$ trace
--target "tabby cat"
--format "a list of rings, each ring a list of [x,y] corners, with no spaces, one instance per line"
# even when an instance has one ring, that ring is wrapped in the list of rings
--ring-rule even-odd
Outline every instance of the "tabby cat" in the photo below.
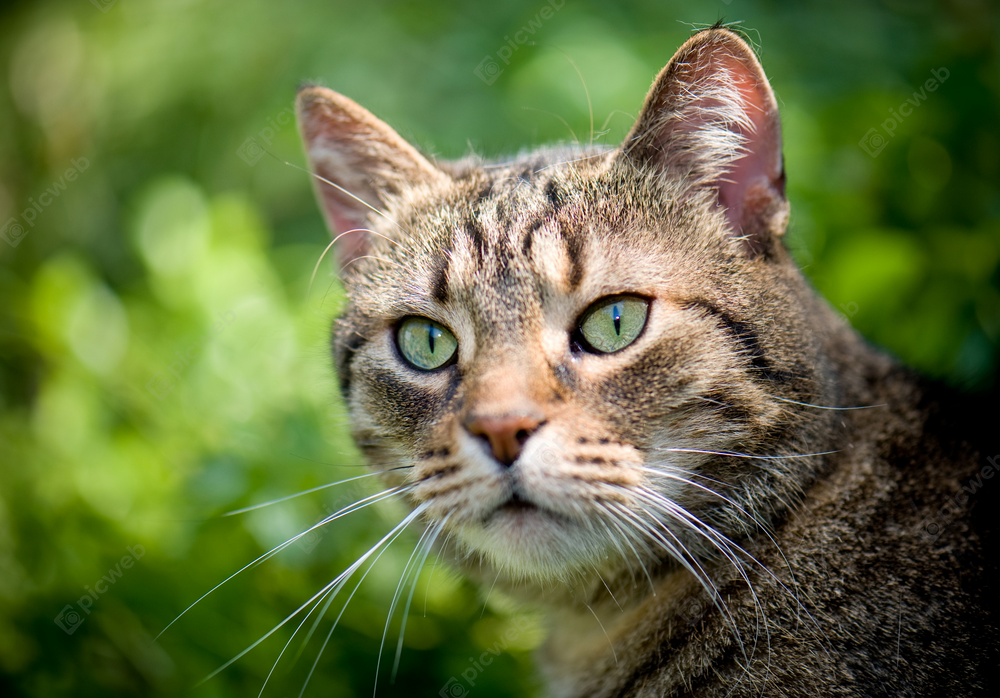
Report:
[[[996,406],[981,408],[915,376],[864,342],[806,282],[781,241],[789,219],[776,99],[753,51],[739,35],[718,25],[691,36],[657,77],[633,127],[620,148],[564,147],[537,150],[506,161],[432,161],[355,102],[323,87],[305,87],[298,96],[298,115],[323,211],[334,234],[349,302],[335,325],[333,350],[356,441],[370,463],[413,506],[413,518],[469,575],[545,610],[549,635],[538,660],[551,697],[987,695],[1000,641],[991,596],[999,592],[995,536],[996,460],[976,439],[975,421],[995,424]]]

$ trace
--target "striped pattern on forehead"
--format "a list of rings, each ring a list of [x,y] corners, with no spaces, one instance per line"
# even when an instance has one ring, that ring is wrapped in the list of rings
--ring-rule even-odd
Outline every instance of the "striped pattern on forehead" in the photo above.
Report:
[[[561,213],[567,199],[560,185],[550,176],[537,183],[521,178],[499,180],[488,196],[482,197],[470,206],[455,226],[449,257],[435,279],[435,298],[447,297],[463,288],[470,293],[462,294],[466,301],[482,302],[490,295],[490,307],[509,307],[523,310],[526,296],[548,295],[554,290],[567,294],[577,287],[584,274],[584,231],[576,229]]]

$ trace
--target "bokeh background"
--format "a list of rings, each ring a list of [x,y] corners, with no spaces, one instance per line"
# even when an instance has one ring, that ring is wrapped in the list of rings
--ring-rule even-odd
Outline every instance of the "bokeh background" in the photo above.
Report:
[[[738,19],[755,43],[782,105],[792,225],[788,243],[816,286],[866,336],[924,372],[970,391],[994,386],[1000,340],[1000,67],[997,4],[983,0],[844,2],[519,0],[501,3],[220,0],[33,0],[0,5],[0,440],[0,694],[7,696],[256,696],[296,623],[284,627],[214,678],[198,683],[285,618],[399,521],[404,511],[392,500],[339,520],[233,580],[184,615],[153,645],[151,639],[192,602],[256,557],[344,505],[379,490],[366,478],[233,517],[223,513],[365,473],[350,439],[327,353],[328,327],[343,297],[328,260],[310,277],[328,239],[306,174],[282,162],[304,163],[290,115],[295,88],[305,80],[328,85],[358,100],[428,152],[447,159],[474,152],[493,157],[545,142],[591,139],[590,100],[595,141],[616,144],[627,130],[653,77],[694,27]],[[538,691],[529,656],[542,637],[537,618],[483,595],[431,558],[417,585],[395,686],[389,683],[401,612],[390,624],[378,674],[378,695],[512,696]],[[317,664],[305,696],[371,696],[388,607],[417,535],[408,531],[393,544],[357,592]],[[337,601],[308,644],[290,644],[263,695],[298,696],[341,601]],[[507,637],[507,649],[469,685],[462,677],[473,657]],[[532,28],[531,44],[514,40],[521,27]],[[931,92],[923,86],[933,76],[945,79]]]

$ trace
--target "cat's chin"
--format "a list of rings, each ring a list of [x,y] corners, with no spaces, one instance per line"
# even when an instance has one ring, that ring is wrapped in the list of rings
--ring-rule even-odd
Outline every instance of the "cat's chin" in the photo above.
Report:
[[[544,581],[567,578],[602,565],[607,559],[608,542],[587,528],[568,518],[523,501],[514,500],[500,506],[480,522],[462,525],[457,532],[464,547],[489,561],[498,571],[511,578]]]

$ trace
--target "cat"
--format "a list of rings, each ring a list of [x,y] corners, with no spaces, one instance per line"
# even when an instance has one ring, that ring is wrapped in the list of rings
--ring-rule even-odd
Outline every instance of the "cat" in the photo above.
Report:
[[[426,526],[421,551],[441,547],[468,575],[545,610],[548,637],[537,659],[549,696],[988,696],[1000,641],[992,595],[999,591],[995,523],[998,462],[982,444],[997,412],[920,378],[869,345],[808,285],[782,241],[789,217],[777,101],[755,53],[738,33],[720,25],[693,34],[657,76],[634,125],[620,147],[571,146],[543,148],[506,161],[434,161],[358,104],[324,87],[306,86],[297,97],[298,118],[319,201],[332,233],[348,301],[333,330],[333,353],[355,440],[369,462]]]

